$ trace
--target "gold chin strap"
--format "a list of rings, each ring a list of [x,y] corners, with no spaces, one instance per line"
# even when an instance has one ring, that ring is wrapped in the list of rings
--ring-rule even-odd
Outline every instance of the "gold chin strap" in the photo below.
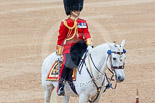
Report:
[[[89,38],[86,40],[86,44],[92,46],[93,44],[92,45],[92,40],[93,39]]]
[[[73,10],[72,12],[76,17],[77,19],[78,16]]]
[[[57,55],[61,55],[63,50],[63,47],[59,45],[57,45]]]

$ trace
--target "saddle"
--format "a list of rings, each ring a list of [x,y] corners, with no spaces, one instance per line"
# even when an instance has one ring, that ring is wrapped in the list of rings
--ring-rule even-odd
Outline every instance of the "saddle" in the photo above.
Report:
[[[58,61],[55,61],[51,68],[49,72],[46,80],[51,81],[58,81],[59,77],[58,79],[59,76],[58,75],[59,70],[58,72]],[[73,69],[72,80],[75,81],[76,81],[76,75],[77,69],[75,68]],[[62,65],[62,60],[60,63],[60,69]]]

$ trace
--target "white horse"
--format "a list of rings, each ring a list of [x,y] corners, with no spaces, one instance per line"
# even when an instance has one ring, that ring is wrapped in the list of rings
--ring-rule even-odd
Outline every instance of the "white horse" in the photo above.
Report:
[[[120,45],[113,43],[104,43],[100,45],[97,46],[88,52],[90,53],[93,60],[93,61],[90,60],[90,56],[88,54],[87,57],[85,59],[85,66],[84,64],[81,70],[81,73],[77,72],[76,79],[76,81],[74,81],[76,91],[77,91],[79,99],[79,103],[85,103],[89,100],[88,99],[95,97],[95,96],[98,92],[98,98],[94,99],[96,100],[91,103],[98,103],[101,96],[101,95],[105,89],[105,87],[107,83],[105,79],[105,75],[104,74],[107,69],[110,69],[114,71],[116,75],[116,79],[118,82],[122,82],[125,78],[124,70],[125,58],[125,52],[127,52],[123,49],[125,44],[125,40],[123,40],[121,44],[122,45]],[[56,60],[57,60],[57,56],[55,52],[51,54],[44,60],[44,61],[42,65],[42,86],[44,90],[45,96],[45,103],[50,103],[50,100],[51,94],[54,88],[58,88],[57,87],[58,82],[50,81],[46,81],[47,76],[51,67]],[[69,84],[67,83],[66,83],[64,88],[65,90],[65,95],[63,98],[63,103],[68,103],[69,101],[69,97],[72,96],[77,96],[70,88]],[[94,80],[92,80],[91,76],[94,77]],[[98,90],[96,86],[100,87]],[[54,103],[56,102],[51,102]]]

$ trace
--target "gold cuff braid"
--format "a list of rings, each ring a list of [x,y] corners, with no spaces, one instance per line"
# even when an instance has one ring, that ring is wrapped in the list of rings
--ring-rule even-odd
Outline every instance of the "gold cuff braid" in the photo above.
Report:
[[[92,45],[90,46],[94,45],[92,43],[92,39],[90,38],[89,37],[86,41],[87,46],[88,45]]]
[[[61,55],[63,51],[63,47],[59,45],[57,45],[57,55]]]

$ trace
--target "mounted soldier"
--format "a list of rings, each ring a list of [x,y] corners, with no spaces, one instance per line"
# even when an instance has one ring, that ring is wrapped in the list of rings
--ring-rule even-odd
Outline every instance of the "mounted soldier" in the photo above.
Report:
[[[79,17],[81,10],[82,12],[84,0],[63,0],[64,4],[65,11],[68,18],[63,20],[61,23],[60,27],[59,32],[57,43],[57,48],[56,46],[57,52],[58,60],[61,60],[62,56],[63,58],[63,63],[59,73],[59,81],[57,91],[59,96],[64,95],[64,84],[67,77],[70,73],[72,73],[74,67],[76,67],[76,64],[74,63],[73,62],[70,55],[70,49],[73,45],[79,41],[85,41],[88,47],[87,48],[88,52],[91,48],[92,50],[92,41],[91,36],[88,29],[88,25],[86,21],[87,20],[80,19]]]

